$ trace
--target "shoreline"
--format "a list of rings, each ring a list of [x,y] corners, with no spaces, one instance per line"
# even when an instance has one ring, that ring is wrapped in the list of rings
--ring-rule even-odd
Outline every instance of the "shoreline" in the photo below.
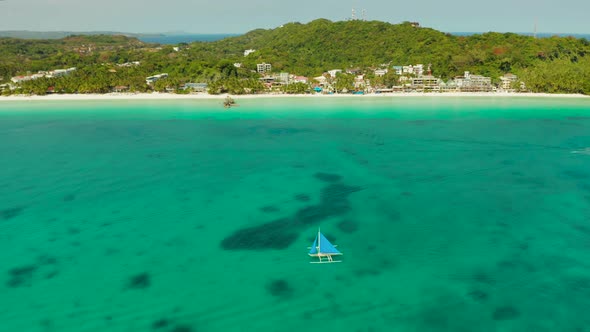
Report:
[[[236,99],[254,99],[277,98],[367,98],[425,97],[427,98],[442,97],[515,97],[519,98],[526,97],[559,98],[590,98],[588,95],[576,94],[523,93],[507,93],[499,92],[483,93],[461,92],[431,93],[399,93],[394,93],[366,94],[362,95],[342,94],[323,95],[325,94],[269,94],[247,95],[229,95]],[[34,95],[32,96],[19,95],[13,96],[0,96],[0,102],[5,101],[60,101],[123,100],[222,100],[230,94],[211,95],[207,94],[191,94],[187,95],[163,93],[109,93],[107,94],[57,94],[41,96]]]

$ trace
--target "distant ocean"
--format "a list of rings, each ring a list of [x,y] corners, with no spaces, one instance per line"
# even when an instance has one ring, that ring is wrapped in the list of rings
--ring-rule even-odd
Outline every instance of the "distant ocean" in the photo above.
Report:
[[[0,331],[5,332],[162,332],[307,331],[374,332],[458,331],[481,332],[506,331],[590,331],[590,98],[388,97],[237,99],[238,107],[225,110],[219,100],[139,101],[44,101],[0,102]],[[344,253],[341,264],[309,264],[308,250],[319,228]]]
[[[178,35],[155,35],[137,36],[142,41],[151,43],[168,44],[189,43],[198,41],[207,42],[215,41],[230,37],[240,36],[242,34],[180,34]],[[590,34],[580,34],[558,33],[538,33],[536,37],[542,38],[546,38],[554,36],[571,36],[577,38],[581,38],[590,39]],[[454,32],[450,34],[461,36],[468,36],[478,34],[482,34],[482,32]],[[532,33],[516,33],[522,35],[532,36]]]
[[[220,40],[229,37],[239,36],[241,34],[180,34],[178,35],[165,35],[151,36],[153,35],[145,36],[137,36],[141,41],[150,43],[169,44],[188,43],[200,41],[204,42],[208,42]]]
[[[70,35],[85,34],[89,35],[104,34],[123,34],[138,38],[142,41],[150,43],[168,44],[189,43],[198,41],[205,42],[217,41],[229,37],[241,36],[243,34],[188,34],[142,34],[114,32],[59,32],[52,32],[18,31],[0,31],[0,37],[8,37],[30,39],[52,39],[63,38]],[[538,33],[537,36],[542,38],[556,36],[572,36],[576,38],[581,38],[590,39],[590,34],[553,33]],[[449,34],[460,36],[468,36],[476,34],[481,34],[484,32],[452,32]],[[532,33],[516,33],[516,34],[532,36]]]
[[[590,34],[584,34],[564,33],[538,33],[535,35],[539,38],[547,38],[555,36],[564,37],[572,36],[571,37],[582,39],[580,38],[582,38],[590,40]],[[482,34],[485,32],[451,32],[452,35],[461,36],[469,36],[478,34]],[[516,32],[515,34],[523,35],[528,36],[533,36],[533,33],[526,33]]]
[[[141,36],[137,37],[142,41],[151,43],[168,44],[189,43],[198,41],[207,42],[215,41],[230,37],[240,36],[242,34],[181,34],[177,35],[151,35]],[[572,36],[576,38],[581,38],[590,39],[590,34],[547,33],[540,33],[536,35],[540,38],[545,38],[555,36]],[[478,34],[482,34],[482,32],[454,32],[450,34],[461,36],[466,36]],[[519,34],[532,36],[532,33],[516,33]]]

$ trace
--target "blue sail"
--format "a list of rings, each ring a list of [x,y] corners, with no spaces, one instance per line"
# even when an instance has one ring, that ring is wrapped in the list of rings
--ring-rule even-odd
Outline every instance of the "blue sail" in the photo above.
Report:
[[[323,234],[320,233],[320,253],[329,254],[341,254],[326,238]],[[315,242],[314,240],[314,249],[316,244],[317,238]]]
[[[309,254],[317,254],[317,236],[316,239],[315,239],[311,248]]]

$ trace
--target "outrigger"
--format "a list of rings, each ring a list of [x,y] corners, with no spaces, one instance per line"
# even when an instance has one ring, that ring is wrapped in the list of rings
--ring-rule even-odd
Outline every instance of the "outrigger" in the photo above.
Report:
[[[309,252],[309,256],[314,257],[318,257],[319,261],[309,263],[332,263],[343,262],[340,260],[334,260],[332,256],[342,255],[342,253],[336,249],[336,245],[332,245],[322,233],[318,227],[318,233]]]

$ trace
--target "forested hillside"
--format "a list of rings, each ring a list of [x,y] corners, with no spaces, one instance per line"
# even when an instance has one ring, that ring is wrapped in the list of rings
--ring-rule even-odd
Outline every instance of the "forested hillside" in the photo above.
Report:
[[[495,78],[509,72],[518,75],[533,92],[590,93],[590,44],[587,40],[568,37],[535,38],[509,33],[490,33],[461,37],[443,33],[432,29],[415,27],[408,23],[396,24],[374,21],[348,21],[332,22],[322,18],[306,24],[292,23],[270,30],[254,30],[243,35],[214,42],[202,42],[180,45],[178,52],[171,46],[148,45],[133,38],[119,36],[74,36],[57,40],[27,40],[0,38],[0,75],[6,83],[12,76],[57,68],[75,67],[79,69],[74,76],[54,80],[68,81],[68,91],[76,91],[86,81],[83,92],[104,92],[118,85],[130,86],[135,92],[151,89],[144,81],[145,77],[162,72],[169,73],[169,78],[161,83],[155,89],[164,89],[165,85],[174,87],[188,81],[221,82],[255,78],[256,63],[271,63],[275,72],[283,71],[306,76],[317,76],[330,69],[358,68],[366,70],[387,66],[415,64],[432,64],[433,75],[445,80],[467,71]],[[28,92],[40,92],[45,85],[56,85],[55,81],[42,79],[22,85],[42,85]],[[115,65],[140,60],[141,65],[129,68]],[[247,49],[257,50],[247,57],[242,53]],[[242,63],[242,68],[233,67],[233,63]]]

